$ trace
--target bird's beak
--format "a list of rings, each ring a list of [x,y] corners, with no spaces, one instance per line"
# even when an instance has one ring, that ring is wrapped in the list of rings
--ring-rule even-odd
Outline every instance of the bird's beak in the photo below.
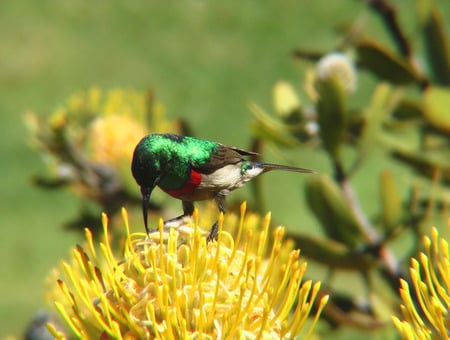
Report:
[[[141,187],[142,199],[142,209],[146,233],[149,234],[148,223],[148,218],[149,202],[151,194],[155,186],[154,184],[153,186],[147,187]]]

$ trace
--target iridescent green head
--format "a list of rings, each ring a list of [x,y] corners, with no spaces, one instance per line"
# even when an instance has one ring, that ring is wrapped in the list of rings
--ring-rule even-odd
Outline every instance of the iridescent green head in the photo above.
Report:
[[[145,227],[148,234],[148,213],[150,197],[154,188],[158,183],[161,172],[160,163],[157,159],[157,154],[153,154],[151,146],[152,140],[151,135],[145,137],[139,142],[134,151],[131,168],[133,176],[141,189],[142,199],[142,208]]]
[[[211,153],[217,149],[218,145],[217,143],[207,141],[190,137],[171,134],[151,134],[146,136],[139,142],[134,151],[131,169],[134,178],[141,188],[142,198],[142,206],[145,225],[147,229],[147,215],[150,196],[155,186],[158,185],[165,190],[170,190],[177,189],[183,186],[189,178],[191,166],[202,166],[209,160]]]

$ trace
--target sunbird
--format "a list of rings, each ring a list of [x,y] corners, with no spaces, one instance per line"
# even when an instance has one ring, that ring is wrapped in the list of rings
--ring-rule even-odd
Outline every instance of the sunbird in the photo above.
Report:
[[[182,201],[183,214],[165,222],[175,221],[192,215],[194,210],[194,202],[198,201],[214,199],[220,212],[226,213],[226,196],[232,191],[242,186],[247,182],[261,174],[273,170],[283,170],[304,173],[313,173],[314,171],[308,169],[289,166],[251,161],[244,158],[248,156],[253,156],[258,154],[233,147],[227,146],[220,143],[182,135],[153,133],[143,137],[134,150],[131,168],[133,176],[140,187],[142,196],[142,208],[145,228],[148,235],[149,231],[148,224],[148,216],[149,202],[152,191],[157,186],[169,195]],[[208,242],[216,238],[218,230],[218,222],[213,224],[207,238]]]

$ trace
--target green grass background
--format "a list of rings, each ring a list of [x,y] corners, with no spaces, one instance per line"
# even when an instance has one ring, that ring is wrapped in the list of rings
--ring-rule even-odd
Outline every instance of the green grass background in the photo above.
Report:
[[[42,159],[29,148],[29,136],[23,124],[23,114],[29,109],[46,115],[62,104],[71,93],[96,85],[104,89],[119,88],[143,90],[151,87],[156,90],[157,99],[165,104],[169,117],[185,117],[198,136],[242,147],[248,147],[251,115],[245,104],[252,100],[267,109],[271,109],[271,88],[277,80],[289,80],[300,90],[305,68],[290,58],[289,52],[297,46],[327,49],[333,46],[336,38],[333,26],[360,17],[369,31],[388,41],[378,19],[364,10],[361,1],[348,0],[334,1],[325,0],[211,1],[192,0],[186,1],[126,1],[42,0],[38,1],[2,0],[0,4],[0,148],[2,175],[0,179],[1,276],[0,285],[0,339],[9,334],[18,335],[43,303],[44,279],[54,265],[68,255],[69,250],[82,237],[62,230],[61,224],[77,213],[78,203],[68,192],[43,192],[31,186],[30,177],[43,169]],[[302,225],[306,229],[314,222],[307,213],[300,221],[295,212],[302,203],[301,187],[297,176],[274,174],[264,180],[270,208],[275,220],[287,225]],[[376,183],[366,180],[375,173],[368,170],[354,180],[361,185],[362,197],[374,197],[363,202],[363,207],[371,213],[377,190]],[[329,172],[326,158],[306,150],[300,154],[291,154],[300,165]],[[410,9],[412,1],[397,1],[402,11],[402,21],[408,26],[414,15]],[[367,102],[369,93],[362,91],[356,101]],[[365,166],[376,171],[383,165],[375,161]],[[247,198],[244,190],[238,197]],[[409,33],[414,34],[412,25]],[[271,181],[278,184],[271,187]]]

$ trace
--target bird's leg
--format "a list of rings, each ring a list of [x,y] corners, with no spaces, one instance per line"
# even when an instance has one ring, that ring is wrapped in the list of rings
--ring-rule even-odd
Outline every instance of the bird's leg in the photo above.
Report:
[[[170,224],[178,224],[181,220],[187,216],[192,216],[194,210],[194,206],[193,202],[189,201],[182,201],[183,213],[183,214],[171,219],[164,221],[164,226],[166,227],[170,227]]]
[[[194,211],[194,205],[192,201],[182,201],[183,213],[184,216],[192,216],[192,215]]]
[[[219,227],[218,222],[217,220],[212,226],[210,230],[210,232],[207,238],[207,242],[217,239]],[[216,203],[219,210],[221,212],[225,214],[225,195],[221,194],[217,194],[215,198]]]
[[[218,225],[218,221],[216,221],[212,226],[209,233],[207,237],[207,242],[209,242],[213,240],[217,239],[218,231],[219,227]]]

